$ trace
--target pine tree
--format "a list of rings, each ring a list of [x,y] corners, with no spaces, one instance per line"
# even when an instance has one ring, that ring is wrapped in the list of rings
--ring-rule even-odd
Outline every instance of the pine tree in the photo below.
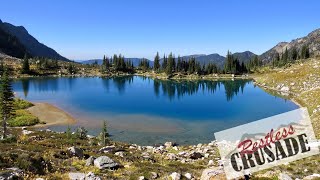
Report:
[[[303,59],[306,59],[310,57],[309,49],[307,45],[303,45],[301,49],[301,56],[299,56]]]
[[[158,51],[154,59],[154,71],[157,72],[159,71],[160,67],[160,59]]]
[[[102,130],[99,137],[101,141],[101,145],[105,146],[109,141],[108,136],[109,138],[109,134],[107,130],[107,122],[105,121],[104,120]]]
[[[298,59],[298,52],[296,48],[294,47],[293,47],[290,52],[290,58],[293,62],[294,61]]]
[[[27,55],[25,55],[24,58],[22,66],[22,74],[28,74],[30,71],[29,58],[28,59]]]
[[[168,60],[166,69],[166,73],[167,75],[171,75],[173,70],[174,70],[174,66],[175,62],[174,64],[174,58],[171,52],[168,57]]]
[[[2,78],[1,76],[0,95],[0,107],[2,119],[3,127],[3,138],[6,138],[7,130],[7,120],[11,117],[13,113],[13,109],[14,95],[11,85],[11,80],[9,77],[7,68],[5,68],[4,71]]]
[[[162,68],[165,72],[166,71],[167,65],[167,59],[165,55],[164,55],[163,59]]]

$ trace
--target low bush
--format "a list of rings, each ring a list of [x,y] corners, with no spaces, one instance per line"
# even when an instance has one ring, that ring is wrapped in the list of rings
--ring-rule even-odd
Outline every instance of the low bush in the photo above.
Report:
[[[30,126],[37,124],[40,122],[38,118],[37,117],[33,115],[29,112],[25,110],[20,110],[22,109],[15,111],[15,116],[9,120],[8,121],[9,126],[13,127]]]
[[[25,109],[33,106],[33,104],[29,102],[19,98],[16,98],[14,101],[14,108],[17,110],[21,109]]]

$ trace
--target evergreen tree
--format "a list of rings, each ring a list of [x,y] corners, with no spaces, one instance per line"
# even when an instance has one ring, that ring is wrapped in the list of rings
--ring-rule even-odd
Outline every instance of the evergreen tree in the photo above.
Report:
[[[107,122],[105,121],[104,120],[102,130],[99,136],[100,142],[101,140],[101,145],[105,146],[109,141],[108,136],[109,138],[109,134],[107,130]]]
[[[289,56],[288,49],[286,48],[284,53],[282,54],[281,63],[280,62],[281,66],[282,66],[286,64],[287,64]]]
[[[13,112],[14,94],[11,85],[11,80],[9,77],[7,68],[5,68],[4,71],[2,78],[1,76],[0,95],[0,107],[2,119],[3,127],[3,138],[6,138],[7,130],[7,120],[12,116]]]
[[[274,67],[278,67],[280,63],[280,57],[279,53],[276,53],[273,58],[272,62],[272,66]]]
[[[167,59],[165,55],[164,55],[163,59],[162,68],[165,72],[167,68]]]
[[[309,49],[307,45],[303,45],[301,49],[301,53],[300,57],[303,59],[306,59],[310,57]]]
[[[28,59],[27,55],[25,55],[24,58],[22,66],[22,74],[28,74],[30,71],[29,58]]]
[[[149,61],[147,59],[143,58],[140,62],[139,64],[139,68],[143,70],[143,71],[147,71],[149,68]]]
[[[296,48],[294,47],[293,47],[290,52],[290,58],[293,62],[294,61],[298,59],[298,52]]]
[[[177,72],[181,72],[183,68],[182,67],[182,61],[180,56],[178,56],[177,66],[177,70],[176,68]]]
[[[160,59],[158,51],[154,59],[154,67],[153,67],[155,72],[158,72],[160,68]]]
[[[168,60],[166,69],[166,73],[167,75],[171,75],[173,70],[174,70],[174,66],[175,62],[174,64],[174,58],[171,52],[168,57]]]

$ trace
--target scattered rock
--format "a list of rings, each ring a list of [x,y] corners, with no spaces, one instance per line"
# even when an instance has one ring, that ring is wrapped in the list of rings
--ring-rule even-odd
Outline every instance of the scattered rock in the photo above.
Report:
[[[90,139],[95,138],[95,136],[91,135],[87,135],[87,138]]]
[[[114,161],[110,158],[106,156],[102,156],[98,157],[98,158],[94,160],[94,164],[97,168],[102,169],[107,169],[105,168],[113,169],[117,169],[119,166],[119,164]]]
[[[172,142],[167,142],[164,144],[165,148],[170,148],[174,146],[176,146],[176,144]]]
[[[222,168],[209,168],[207,169],[206,169],[203,171],[200,179],[203,180],[219,179],[226,179],[224,172]]]
[[[22,134],[25,135],[27,135],[33,133],[33,131],[23,130],[22,129]]]
[[[142,155],[143,158],[146,159],[150,159],[151,158],[149,153],[147,152],[143,152]]]
[[[140,180],[145,180],[145,177],[143,176],[141,176],[137,179]]]
[[[158,178],[158,174],[155,172],[151,172],[151,179],[155,179]]]
[[[180,153],[179,151],[178,156],[183,156],[183,157],[187,155],[187,152],[183,151],[181,152]]]
[[[290,87],[284,86],[280,89],[282,92],[289,92],[290,89],[288,88]]]
[[[170,160],[176,160],[177,158],[177,156],[176,155],[172,153],[168,153],[166,158]]]
[[[86,166],[92,166],[94,163],[95,157],[91,156],[86,160]]]
[[[213,160],[209,160],[208,165],[209,166],[213,166],[214,165],[214,161]]]
[[[192,179],[192,177],[193,177],[191,173],[185,173],[184,176],[186,179]]]
[[[122,151],[118,151],[120,152],[116,152],[115,155],[123,158],[124,156],[124,152]]]
[[[114,151],[115,147],[116,146],[108,146],[101,148],[99,151],[99,152],[104,153],[108,153]]]
[[[70,180],[84,180],[86,176],[84,173],[76,173],[70,172],[69,175],[68,174]]]
[[[281,180],[292,180],[292,178],[288,175],[284,173],[280,173],[278,176],[278,179]]]
[[[90,172],[86,175],[86,179],[84,180],[101,180],[101,178],[97,176],[92,172]]]
[[[314,174],[307,176],[302,179],[304,180],[308,180],[319,179],[320,178],[320,174]]]
[[[180,180],[181,179],[181,175],[179,173],[175,172],[173,172],[169,177],[173,180]]]
[[[23,171],[21,169],[17,168],[7,168],[7,171],[5,172],[0,173],[0,180],[5,180],[20,179],[23,175]]]
[[[73,146],[69,148],[68,149],[68,150],[71,156],[80,157],[78,158],[83,158],[84,154],[83,155],[83,150],[79,148],[77,148]]]
[[[203,157],[204,156],[200,153],[198,152],[194,152],[192,153],[188,156],[192,159],[198,159]]]

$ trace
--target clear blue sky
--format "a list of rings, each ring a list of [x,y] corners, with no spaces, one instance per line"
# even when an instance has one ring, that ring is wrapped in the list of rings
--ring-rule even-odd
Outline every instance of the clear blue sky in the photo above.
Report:
[[[262,53],[281,41],[289,41],[298,37],[304,36],[313,30],[320,27],[320,0],[220,0],[112,0],[40,0],[7,0],[1,2],[0,11],[0,17],[2,21],[25,26],[28,31],[41,42],[53,48],[66,57],[72,59],[87,59],[100,58],[105,54],[121,53],[128,57],[142,57],[153,58],[157,51],[162,54],[172,52],[179,55],[220,53],[218,54],[225,55],[227,51],[238,52],[248,50],[258,54]]]

